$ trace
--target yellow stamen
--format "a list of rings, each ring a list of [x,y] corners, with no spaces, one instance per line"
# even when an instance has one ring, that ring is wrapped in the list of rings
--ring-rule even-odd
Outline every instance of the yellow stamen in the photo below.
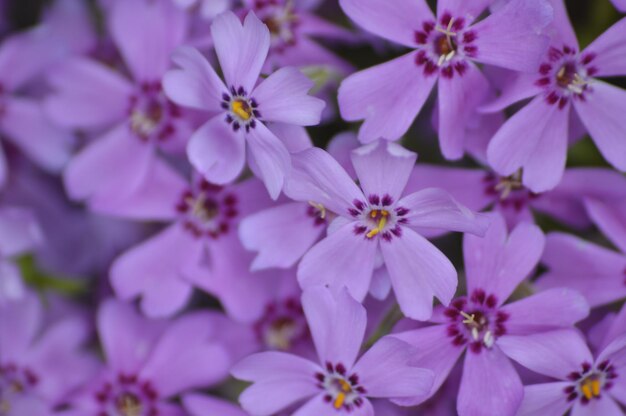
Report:
[[[341,408],[343,406],[346,396],[347,395],[343,392],[340,392],[337,396],[334,402],[334,407],[337,409]]]
[[[238,100],[233,101],[232,106],[232,111],[239,117],[243,120],[247,121],[251,118],[253,113],[251,108],[247,102],[242,100],[236,99]]]
[[[460,313],[465,319],[461,322],[468,325],[472,325],[476,324],[475,319],[475,315],[473,314],[470,315],[463,311],[460,312]]]
[[[590,400],[593,396],[589,381],[584,381],[581,387],[582,392],[586,399]]]
[[[386,210],[382,210],[381,215],[381,217],[378,223],[377,227],[369,231],[367,235],[368,238],[371,238],[380,233],[384,228],[387,222],[388,213]],[[371,213],[377,212],[377,210],[375,210]],[[373,219],[376,215],[372,215]]]
[[[316,209],[320,212],[320,217],[321,219],[325,219],[326,217],[326,209],[324,205],[323,204],[312,201],[308,201],[309,205],[310,205]]]
[[[600,381],[596,379],[595,379],[591,381],[591,387],[593,395],[596,397],[600,396]]]
[[[378,210],[372,210],[370,214],[371,218],[376,218],[378,215]]]
[[[346,381],[342,379],[339,379],[339,382],[341,386],[342,391],[346,393],[348,393],[352,391],[350,384]]]

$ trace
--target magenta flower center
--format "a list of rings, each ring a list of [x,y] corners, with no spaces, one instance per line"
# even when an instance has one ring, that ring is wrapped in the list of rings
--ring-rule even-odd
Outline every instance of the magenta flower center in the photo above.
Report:
[[[316,373],[317,386],[325,392],[324,397],[324,401],[337,410],[343,410],[350,412],[363,405],[364,402],[362,397],[366,392],[365,388],[359,385],[359,378],[357,374],[348,374],[344,365],[340,363],[334,365],[329,362],[326,365],[326,373]]]
[[[128,112],[129,116],[129,125],[131,130],[137,137],[143,141],[163,141],[169,138],[175,133],[175,129],[173,121],[181,116],[180,109],[173,103],[166,98],[162,91],[160,82],[144,83],[138,93],[130,97],[130,103]]]
[[[359,235],[363,234],[368,239],[374,239],[381,236],[385,241],[390,241],[394,237],[401,237],[402,233],[401,224],[405,224],[409,221],[405,216],[410,212],[406,208],[395,205],[392,197],[386,194],[381,197],[375,194],[368,196],[368,201],[364,202],[359,200],[353,200],[353,206],[348,211],[351,216],[357,220],[354,230],[355,234]]]
[[[568,375],[568,379],[575,383],[565,388],[564,392],[567,396],[567,401],[573,401],[579,398],[582,404],[586,404],[595,399],[601,399],[602,393],[611,389],[614,381],[618,376],[613,365],[608,360],[598,364],[595,368],[587,362],[581,365],[582,371],[578,372],[573,372]]]
[[[234,131],[238,131],[243,127],[247,133],[256,126],[256,119],[260,119],[261,115],[258,110],[258,105],[254,98],[250,98],[244,88],[240,86],[237,90],[234,86],[230,89],[230,94],[223,92],[221,105],[223,109],[227,110],[226,122],[231,125]]]
[[[254,10],[257,15],[269,29],[271,36],[271,44],[272,50],[279,53],[296,44],[296,32],[299,25],[299,19],[294,8],[294,2],[291,0],[256,0],[254,6]]]
[[[226,234],[231,230],[233,221],[238,215],[238,201],[236,196],[232,193],[224,191],[222,187],[211,184],[204,180],[201,180],[198,186],[183,193],[176,207],[187,230],[197,237],[206,236],[215,239],[221,235]]]
[[[27,368],[19,367],[12,363],[4,365],[0,365],[0,416],[7,416],[11,415],[11,404],[17,397],[29,393],[39,382],[37,375]]]
[[[415,41],[418,46],[418,52],[416,56],[416,65],[424,67],[424,74],[429,75],[439,71],[444,78],[453,78],[455,71],[460,77],[464,74],[468,67],[466,60],[476,56],[477,48],[474,44],[477,37],[475,32],[466,28],[465,19],[452,17],[450,13],[444,13],[438,22],[426,21],[422,24],[422,29],[415,31]]]
[[[504,177],[490,172],[486,174],[483,180],[485,187],[485,194],[493,198],[495,203],[504,208],[513,207],[516,211],[520,211],[528,205],[533,200],[541,196],[532,192],[525,187],[522,182],[522,171],[520,170],[512,175]]]
[[[447,333],[454,345],[461,346],[467,345],[472,352],[479,353],[484,348],[491,349],[498,337],[506,333],[505,323],[509,317],[506,312],[499,310],[496,296],[492,294],[487,295],[483,289],[475,289],[469,298],[464,297],[454,300],[444,313],[449,321]]]
[[[598,71],[591,63],[595,58],[594,54],[579,55],[575,49],[564,45],[563,49],[551,48],[548,54],[548,62],[543,63],[539,68],[540,78],[534,83],[544,89],[546,101],[552,105],[558,104],[559,108],[563,108],[573,99],[584,100],[587,92],[591,89],[590,84],[591,77]]]
[[[95,394],[95,398],[98,403],[100,411],[99,416],[158,416],[159,414],[156,404],[158,399],[158,394],[149,381],[142,381],[138,379],[136,375],[131,375],[119,374],[115,382],[105,382]]]
[[[254,329],[258,340],[271,349],[288,351],[300,342],[305,341],[309,338],[309,333],[308,328],[301,304],[297,298],[288,298],[281,301],[275,301],[267,305],[264,316],[255,324]]]

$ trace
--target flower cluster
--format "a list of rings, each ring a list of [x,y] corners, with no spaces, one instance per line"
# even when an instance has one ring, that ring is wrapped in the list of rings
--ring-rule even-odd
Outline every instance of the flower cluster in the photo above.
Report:
[[[610,416],[626,414],[626,119],[626,22],[624,1],[498,0],[61,0],[26,2],[0,2],[0,416],[404,416],[408,415],[515,416]],[[597,19],[569,19],[568,8],[578,16],[592,9]],[[43,9],[26,24],[37,2]]]

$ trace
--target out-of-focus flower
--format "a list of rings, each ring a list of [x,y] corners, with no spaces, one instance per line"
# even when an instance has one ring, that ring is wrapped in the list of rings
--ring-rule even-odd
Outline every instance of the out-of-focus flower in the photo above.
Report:
[[[234,13],[228,12],[216,18],[211,28],[216,50],[226,83],[222,82],[203,56],[194,48],[180,48],[172,58],[181,69],[171,71],[164,77],[164,86],[169,97],[178,104],[208,112],[211,118],[191,137],[187,150],[190,161],[211,183],[224,184],[234,181],[244,168],[246,157],[246,142],[252,159],[253,170],[264,182],[272,198],[276,199],[280,193],[286,176],[290,169],[290,157],[284,143],[266,126],[265,122],[274,122],[300,126],[319,124],[321,112],[325,105],[323,101],[307,94],[314,83],[295,68],[282,68],[257,85],[261,69],[266,59],[270,42],[269,30],[252,12],[248,14],[243,25]]]
[[[352,160],[361,189],[331,156],[319,149],[310,149],[293,155],[294,170],[286,189],[286,194],[296,200],[311,201],[318,206],[337,215],[329,227],[328,236],[310,249],[299,264],[298,277],[303,288],[321,284],[331,284],[338,287],[345,285],[356,299],[362,300],[370,287],[375,268],[385,265],[401,309],[407,316],[424,320],[431,316],[433,295],[447,305],[457,288],[457,273],[452,264],[439,250],[416,231],[423,228],[460,231],[483,234],[489,223],[482,215],[476,214],[459,204],[444,190],[432,188],[403,196],[404,189],[418,156],[394,143],[380,140],[353,151]]]
[[[373,411],[369,398],[388,398],[425,397],[432,382],[432,375],[430,371],[408,365],[412,351],[409,345],[401,341],[390,338],[381,339],[357,360],[363,339],[366,325],[366,310],[344,289],[335,294],[326,288],[320,287],[304,291],[302,302],[319,358],[319,364],[294,355],[278,352],[268,352],[251,355],[233,367],[232,373],[235,377],[254,382],[239,398],[244,410],[255,416],[268,416],[294,405],[307,401],[295,414],[305,416],[317,416],[334,412],[345,414],[353,412],[371,415]]]
[[[382,138],[397,140],[408,130],[438,80],[438,101],[439,137],[442,154],[449,159],[457,159],[463,156],[465,148],[465,128],[476,109],[487,97],[489,90],[488,81],[473,61],[519,71],[535,71],[549,40],[539,32],[550,23],[552,12],[548,2],[541,0],[515,0],[483,20],[471,25],[490,2],[486,1],[459,2],[455,1],[438,1],[436,18],[424,0],[399,0],[395,2],[384,0],[341,0],[340,4],[348,16],[365,29],[393,42],[404,45],[415,50],[401,57],[350,76],[341,84],[338,97],[342,116],[348,121],[365,120],[359,131],[359,139],[365,143]]]
[[[515,346],[515,340],[541,332],[570,327],[588,315],[589,308],[582,295],[570,289],[553,289],[504,305],[518,284],[524,280],[538,263],[544,244],[544,236],[536,225],[521,223],[508,235],[504,219],[496,213],[484,239],[467,234],[464,239],[464,252],[468,291],[468,295],[455,299],[448,308],[438,311],[434,320],[437,325],[393,335],[412,344],[417,349],[416,364],[433,370],[436,376],[431,395],[437,391],[462,353],[466,351],[456,411],[461,415],[490,414],[515,415],[523,397],[522,382],[511,362],[507,359],[508,349],[501,349],[501,343],[505,341],[507,346]],[[547,340],[559,337],[546,334]]]
[[[190,394],[183,397],[183,404],[190,416],[206,416],[212,414],[223,416],[249,416],[247,413],[234,404],[213,397],[197,394]]]
[[[176,5],[184,9],[190,9],[196,7],[198,8],[201,16],[205,19],[210,20],[216,17],[220,14],[231,9],[234,0],[172,0]]]
[[[612,77],[626,74],[626,48],[623,40],[626,33],[626,19],[620,20],[581,52],[562,0],[552,0],[555,12],[551,47],[534,73],[521,75],[504,90],[500,97],[487,106],[484,110],[499,110],[520,100],[532,97],[532,101],[508,120],[495,135],[489,145],[488,158],[491,166],[501,175],[508,176],[523,167],[522,183],[535,192],[541,192],[554,188],[560,181],[565,167],[568,142],[568,131],[573,119],[580,120],[606,160],[620,171],[626,171],[626,144],[617,138],[626,135],[626,121],[620,110],[626,102],[626,91],[598,79],[598,77]]]

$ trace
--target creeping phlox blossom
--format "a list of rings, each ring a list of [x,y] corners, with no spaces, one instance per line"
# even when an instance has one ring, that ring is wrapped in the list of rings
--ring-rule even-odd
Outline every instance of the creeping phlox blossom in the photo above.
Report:
[[[626,171],[626,142],[621,139],[626,131],[626,121],[621,111],[626,101],[626,91],[597,78],[621,76],[626,75],[626,47],[624,41],[626,34],[626,19],[621,20],[581,51],[562,1],[554,0],[555,19],[552,25],[555,32],[549,49],[533,75],[520,75],[515,82],[509,83],[497,100],[487,106],[486,110],[498,110],[523,99],[533,97],[532,101],[507,121],[495,135],[489,145],[488,154],[490,165],[502,175],[509,175],[523,167],[523,183],[536,193],[554,188],[560,181],[565,167],[568,142],[568,131],[573,127],[572,119],[580,120],[604,157],[610,164],[621,171]]]
[[[307,94],[314,83],[295,68],[283,67],[256,85],[271,44],[269,30],[252,12],[247,15],[243,24],[231,11],[217,17],[211,27],[215,48],[224,76],[226,84],[221,81],[215,71],[198,51],[189,47],[180,48],[173,56],[173,60],[181,68],[169,72],[163,80],[168,97],[180,105],[206,111],[210,114],[210,119],[192,135],[187,149],[190,163],[210,181],[217,184],[224,184],[235,180],[244,167],[246,158],[246,142],[252,156],[251,167],[264,182],[272,198],[276,199],[280,193],[290,168],[290,157],[287,148],[265,123],[280,123],[299,126],[315,125],[319,123],[324,102]]]
[[[490,227],[484,238],[468,235],[464,237],[464,252],[468,295],[453,300],[449,307],[438,310],[435,319],[436,325],[393,335],[416,346],[415,364],[434,370],[435,380],[431,394],[435,393],[448,376],[458,358],[466,350],[456,411],[461,415],[515,415],[523,398],[522,382],[511,362],[507,358],[510,350],[501,348],[502,343],[514,348],[517,340],[536,333],[568,327],[587,316],[589,308],[582,295],[571,289],[553,289],[504,305],[514,290],[538,263],[544,244],[544,236],[537,226],[525,223],[519,224],[509,235],[502,216],[494,214]],[[548,333],[545,340],[558,339],[559,335]]]
[[[427,319],[431,316],[433,295],[447,305],[455,292],[457,284],[457,273],[450,261],[433,245],[418,233],[420,229],[441,229],[483,234],[489,223],[482,214],[476,214],[459,204],[445,190],[430,188],[404,196],[403,191],[414,166],[417,155],[394,143],[380,140],[353,151],[352,160],[360,185],[360,189],[341,166],[327,153],[315,147],[293,155],[293,174],[286,187],[286,193],[295,200],[312,201],[313,206],[333,212],[337,216],[330,225],[328,236],[311,248],[299,264],[298,277],[303,289],[319,284],[345,285],[356,299],[362,300],[367,293],[376,267],[385,266],[403,314],[418,319]]]
[[[157,147],[175,147],[177,141],[185,141],[191,131],[191,126],[178,107],[166,98],[161,88],[161,79],[169,65],[169,55],[185,38],[187,27],[186,15],[167,0],[146,1],[142,0],[129,0],[114,2],[107,21],[112,38],[123,58],[131,78],[90,58],[78,57],[69,60],[49,73],[49,81],[54,91],[45,101],[46,112],[56,124],[96,134],[96,138],[73,157],[64,173],[66,189],[71,198],[82,200],[106,199],[130,194],[140,187],[152,163],[160,163],[156,154]]]
[[[240,402],[246,411],[255,416],[270,416],[282,410],[300,408],[290,413],[299,416],[315,416],[331,414],[351,414],[373,415],[373,410],[369,398],[386,398],[393,399],[410,398],[418,401],[426,396],[432,383],[433,375],[430,371],[407,364],[414,353],[407,343],[391,338],[383,338],[377,342],[357,360],[365,332],[367,318],[365,308],[350,296],[345,287],[335,294],[323,286],[305,290],[302,296],[302,302],[318,355],[319,364],[295,355],[279,352],[267,352],[251,355],[234,366],[231,372],[235,377],[254,382],[240,397]]]
[[[202,312],[187,314],[172,322],[148,319],[137,314],[131,305],[115,300],[103,301],[98,312],[98,332],[107,362],[106,366],[82,388],[80,393],[73,398],[68,415],[139,416],[157,416],[183,413],[178,405],[168,402],[169,398],[199,386],[207,386],[222,380],[227,374],[231,359],[225,348],[216,342],[206,313]]]
[[[490,2],[481,0],[465,1],[441,0],[437,2],[437,16],[433,16],[425,0],[340,0],[340,4],[347,15],[366,30],[391,41],[415,50],[396,59],[351,75],[341,85],[338,97],[342,116],[348,121],[365,120],[359,132],[360,141],[367,143],[382,137],[392,140],[400,138],[408,129],[426,101],[434,85],[438,81],[438,99],[439,137],[442,154],[450,160],[462,157],[465,147],[464,132],[470,118],[486,97],[489,90],[489,83],[473,61],[519,71],[535,71],[549,40],[540,33],[552,18],[552,9],[546,0],[513,0],[483,20],[472,24]]]

